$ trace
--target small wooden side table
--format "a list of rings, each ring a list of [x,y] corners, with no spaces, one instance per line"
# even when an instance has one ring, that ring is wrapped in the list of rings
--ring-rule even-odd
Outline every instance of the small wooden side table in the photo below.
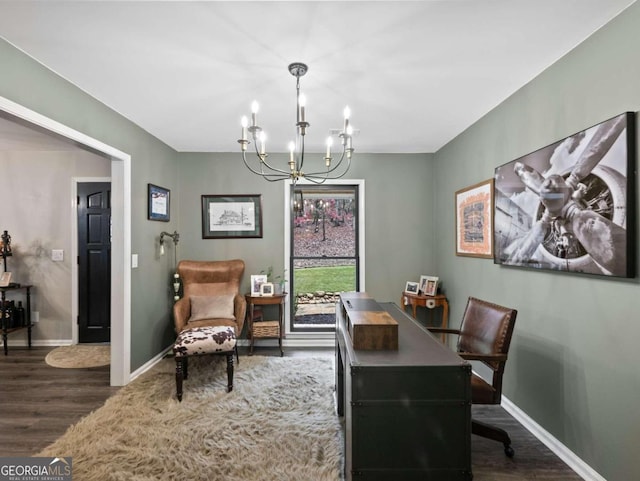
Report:
[[[403,310],[405,305],[410,305],[412,308],[412,315],[414,319],[417,319],[417,307],[420,306],[427,308],[431,310],[436,307],[443,307],[442,322],[440,327],[444,328],[448,328],[448,316],[449,306],[445,295],[441,294],[438,294],[434,296],[426,296],[426,295],[403,292],[400,305]],[[444,342],[445,334],[441,334]]]
[[[281,354],[283,356],[282,342],[284,322],[284,306],[287,293],[285,292],[281,294],[275,294],[271,296],[252,296],[246,293],[245,298],[247,302],[247,316],[248,332],[250,339],[250,351],[249,355],[253,354],[254,343],[255,339],[277,338]],[[254,306],[266,306],[268,305],[278,305],[279,315],[277,320],[264,320],[254,322]]]

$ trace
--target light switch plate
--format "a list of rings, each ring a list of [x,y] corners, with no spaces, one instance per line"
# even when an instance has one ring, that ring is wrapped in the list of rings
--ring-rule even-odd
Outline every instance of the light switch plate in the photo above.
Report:
[[[51,252],[51,257],[52,261],[54,261],[59,262],[64,260],[64,251],[61,249],[53,249]]]
[[[131,267],[133,268],[137,268],[138,266],[138,254],[132,254],[131,263]]]

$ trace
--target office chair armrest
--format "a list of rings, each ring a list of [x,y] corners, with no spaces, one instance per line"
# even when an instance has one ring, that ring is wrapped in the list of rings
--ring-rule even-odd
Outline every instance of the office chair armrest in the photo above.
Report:
[[[507,355],[503,354],[484,354],[464,352],[458,352],[457,354],[461,357],[466,360],[475,360],[491,362],[498,362],[507,360]]]
[[[458,329],[441,328],[433,327],[427,327],[427,328],[430,332],[439,333],[455,334],[458,335],[460,334],[460,330]]]

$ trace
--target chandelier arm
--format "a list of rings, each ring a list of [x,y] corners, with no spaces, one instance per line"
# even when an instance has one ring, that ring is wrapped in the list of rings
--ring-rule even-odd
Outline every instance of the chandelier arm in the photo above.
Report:
[[[289,178],[290,176],[288,171],[283,170],[273,167],[264,160],[262,158],[258,151],[257,147],[257,143],[254,139],[254,146],[256,151],[256,155],[259,161],[260,165],[260,171],[256,170],[250,166],[247,160],[245,151],[242,151],[242,156],[246,167],[253,173],[257,175],[264,176],[268,175],[281,177],[276,180],[283,180]],[[273,173],[269,172],[265,172],[263,169],[265,165],[269,170],[274,171]]]
[[[243,150],[242,152],[242,156],[245,166],[253,173],[257,175],[262,175],[264,174],[259,171],[258,171],[251,167],[247,161],[246,156],[246,154]]]
[[[314,176],[312,173],[311,175],[305,174],[304,179],[305,179],[310,182],[317,185],[323,184],[328,180],[333,180],[330,178],[326,177],[322,177]]]
[[[288,178],[290,175],[289,171],[288,171],[271,166],[266,160],[261,160],[261,166],[264,166],[270,170],[274,172],[273,173],[269,172],[261,174],[262,175],[275,175],[276,172],[284,176],[284,178]]]
[[[329,173],[330,174],[340,167],[345,157],[347,151],[346,147],[343,151],[339,161],[331,168],[325,171],[319,172],[306,173],[305,176],[306,177],[312,176],[317,178],[321,176],[325,176],[325,178],[334,179],[340,178],[346,174],[350,167],[351,160],[351,156],[347,156],[347,165],[344,172],[339,175],[329,177]]]

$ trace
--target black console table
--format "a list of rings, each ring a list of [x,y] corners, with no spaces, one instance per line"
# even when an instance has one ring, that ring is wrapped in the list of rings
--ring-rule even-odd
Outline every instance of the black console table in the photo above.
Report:
[[[28,334],[28,345],[31,349],[32,339],[32,332],[30,292],[32,285],[16,285],[18,284],[5,287],[0,287],[1,298],[0,311],[0,322],[2,325],[2,333],[5,355],[8,355],[8,348],[7,337],[9,333],[27,328]],[[9,325],[11,318],[6,315],[10,309],[6,304],[6,292],[19,292],[24,291],[26,296],[25,301],[25,309],[24,324],[19,326]]]
[[[345,460],[345,480],[394,481],[468,481],[472,479],[471,462],[471,393],[470,389],[471,365],[445,346],[393,303],[376,303],[378,309],[386,311],[398,324],[398,350],[354,350],[349,331],[349,309],[344,309],[341,302],[348,300],[352,311],[362,305],[365,311],[370,303],[359,303],[360,293],[344,293],[336,309],[336,391],[338,416],[344,416]]]

